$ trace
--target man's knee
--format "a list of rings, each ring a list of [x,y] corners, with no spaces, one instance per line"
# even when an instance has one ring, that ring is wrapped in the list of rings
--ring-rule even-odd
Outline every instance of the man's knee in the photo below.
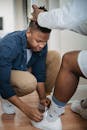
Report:
[[[68,70],[73,71],[78,71],[78,63],[77,62],[79,51],[73,51],[71,52],[65,53],[62,58],[62,62],[61,67]]]
[[[23,96],[28,94],[34,91],[35,90],[36,90],[37,85],[37,81],[35,77],[33,77],[35,76],[31,74],[31,73],[23,71],[18,71],[12,70],[11,75],[11,83],[14,88],[15,91],[18,96]]]
[[[70,66],[70,62],[71,56],[70,58],[70,53],[65,53],[62,58],[62,62],[61,66],[64,68],[68,68],[68,70]]]
[[[34,77],[30,78],[31,79],[24,81],[26,82],[21,82],[19,86],[14,86],[14,89],[17,95],[21,97],[22,96],[24,96],[31,93],[36,90],[37,85],[37,81],[35,77]]]
[[[30,92],[30,93],[34,91],[35,90],[36,90],[37,85],[37,81],[34,75],[33,74],[30,78],[30,75],[28,80],[25,80],[25,83],[24,81],[22,85],[25,87],[23,87],[25,91],[26,90]],[[27,76],[27,78],[28,78],[28,77]]]

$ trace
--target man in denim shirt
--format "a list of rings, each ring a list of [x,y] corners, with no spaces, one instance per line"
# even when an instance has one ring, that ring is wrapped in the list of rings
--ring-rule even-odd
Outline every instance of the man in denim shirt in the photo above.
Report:
[[[15,105],[20,109],[28,116],[32,119],[38,121],[42,119],[42,114],[36,109],[33,110],[30,108],[19,99],[18,96],[21,96],[22,96],[31,92],[35,90],[37,85],[38,87],[38,92],[41,97],[45,99],[45,94],[43,91],[43,93],[44,94],[40,95],[40,87],[43,87],[43,90],[44,92],[45,73],[46,73],[46,60],[47,48],[47,44],[46,44],[50,34],[51,30],[44,28],[40,28],[37,23],[31,21],[30,25],[27,31],[19,31],[11,33],[5,36],[4,38],[0,39],[0,93],[2,97],[7,99]],[[17,76],[20,72],[21,78],[23,74],[24,75],[26,75],[22,77],[25,78],[25,83],[22,82],[18,82],[21,80],[17,78],[19,81],[18,81],[14,78],[16,74]],[[29,49],[30,53],[30,59],[28,63],[27,62],[27,48]],[[30,66],[32,69],[32,74],[28,73],[29,72],[24,73]],[[15,89],[17,86],[22,86],[21,87],[21,88],[23,90]],[[25,87],[29,87],[29,91],[27,88]],[[11,86],[15,86],[13,90],[13,87]],[[33,86],[32,88],[32,84],[33,82]],[[27,82],[27,86],[26,83],[26,81]],[[18,83],[21,84],[19,85],[18,84]],[[18,95],[17,97],[16,94]],[[28,81],[26,80],[30,80]],[[22,92],[20,91],[24,91]],[[18,71],[18,74],[17,73]]]
[[[19,97],[19,96],[23,96],[28,94],[32,92],[36,89],[37,89],[40,99],[40,103],[45,106],[47,101],[45,91],[46,68],[47,45],[47,41],[48,41],[51,30],[49,29],[40,27],[36,22],[31,21],[29,26],[27,30],[21,31],[17,31],[9,34],[4,37],[5,38],[0,39],[0,94],[2,98],[7,99],[11,102],[12,104],[11,103],[7,109],[4,105],[6,105],[7,102],[3,103],[2,101],[2,105],[4,112],[10,114],[15,113],[14,109],[13,109],[12,105],[13,104],[16,106],[23,112],[31,119],[35,121],[39,121],[42,120],[43,116],[43,114],[36,108],[32,108],[23,102]],[[52,53],[51,57],[52,57],[50,63],[57,65],[55,70],[55,66],[51,67],[50,68],[50,73],[52,70],[52,74],[54,74],[54,80],[52,76],[52,80],[48,81],[51,83],[51,89],[53,86],[53,84],[55,81],[59,68],[58,63],[60,66],[60,58],[57,53]],[[31,73],[28,72],[28,68],[30,72],[30,67],[31,69]],[[56,57],[56,59],[55,61],[54,57]],[[53,58],[54,60],[54,63],[52,63],[53,61]],[[11,110],[10,108],[11,106]]]

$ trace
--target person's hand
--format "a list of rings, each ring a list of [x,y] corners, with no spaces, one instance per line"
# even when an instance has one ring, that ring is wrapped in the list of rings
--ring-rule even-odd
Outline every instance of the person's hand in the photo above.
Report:
[[[51,103],[51,100],[48,98],[40,100],[39,108],[40,112],[45,112],[45,107],[49,108]]]
[[[38,122],[42,120],[43,119],[43,115],[37,108],[29,107],[27,108],[26,108],[24,113],[32,120],[36,122]]]
[[[11,97],[8,99],[11,103],[12,103],[18,108],[28,117],[32,120],[36,121],[37,122],[41,121],[43,119],[43,115],[39,110],[39,109],[35,107],[31,107],[24,102],[17,96],[16,95]]]
[[[34,10],[32,14],[32,18],[30,18],[31,20],[36,21],[37,21],[37,20],[39,13],[44,12],[43,10],[39,9],[37,5],[32,5],[33,10]]]
[[[46,97],[46,99],[42,99],[40,102],[40,104],[44,105],[44,106],[49,108],[50,104],[51,104],[51,100],[50,99]]]

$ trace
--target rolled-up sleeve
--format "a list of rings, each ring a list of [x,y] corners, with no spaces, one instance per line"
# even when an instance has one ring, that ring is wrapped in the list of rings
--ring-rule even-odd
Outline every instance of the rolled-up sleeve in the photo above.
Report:
[[[12,60],[14,53],[14,51],[9,47],[5,46],[1,46],[0,49],[0,93],[2,97],[7,99],[8,98],[15,95],[15,92],[12,87],[10,83],[10,77],[12,66]]]

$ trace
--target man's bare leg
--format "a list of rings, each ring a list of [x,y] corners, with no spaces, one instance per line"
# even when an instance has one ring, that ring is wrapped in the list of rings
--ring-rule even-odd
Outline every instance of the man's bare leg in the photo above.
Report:
[[[79,80],[80,77],[84,77],[85,79],[85,77],[80,70],[78,63],[78,55],[80,51],[75,51],[67,53],[63,56],[61,65],[59,73],[58,73],[55,85],[54,94],[53,92],[51,107],[50,105],[49,113],[50,115],[54,115],[56,113],[57,116],[62,114],[63,112],[64,114],[64,109],[66,104],[73,95],[75,92],[77,88]]]
[[[56,81],[54,93],[53,96],[54,94],[55,98],[62,102],[66,102],[64,103],[68,102],[71,97],[72,97],[76,90],[78,85],[80,75],[82,77],[84,77],[81,71],[80,70],[79,65],[78,67],[78,62],[77,62],[79,51],[74,51],[72,52],[66,53],[63,57],[62,62],[59,73],[58,74]]]

